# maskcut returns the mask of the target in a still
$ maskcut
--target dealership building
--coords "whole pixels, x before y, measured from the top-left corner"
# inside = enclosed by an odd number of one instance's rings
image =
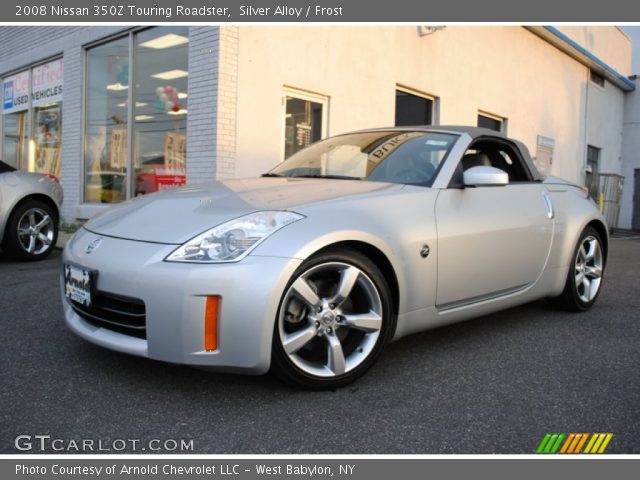
[[[116,202],[158,190],[219,179],[259,175],[317,139],[351,130],[396,125],[478,125],[499,130],[526,143],[541,173],[556,175],[590,187],[612,227],[640,228],[640,99],[631,67],[632,41],[615,26],[278,26],[173,26],[135,28],[122,26],[0,26],[0,75],[3,86],[0,145],[0,160],[17,168],[58,176],[65,193],[62,215],[65,222],[74,223],[90,218]]]

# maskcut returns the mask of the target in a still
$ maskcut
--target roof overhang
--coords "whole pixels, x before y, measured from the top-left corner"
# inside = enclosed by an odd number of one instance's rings
[[[625,92],[634,91],[636,87],[635,83],[625,76],[621,74],[583,47],[571,39],[556,28],[551,26],[526,26],[527,29],[538,36],[576,60],[607,79],[613,84]]]

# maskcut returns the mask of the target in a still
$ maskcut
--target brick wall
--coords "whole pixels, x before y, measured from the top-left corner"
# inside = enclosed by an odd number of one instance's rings
[[[217,134],[218,138],[217,153],[217,178],[229,178],[235,176],[236,147],[236,120],[238,77],[238,48],[239,36],[238,27],[234,26],[220,27],[218,89],[218,111]]]
[[[220,27],[191,27],[189,32],[190,36],[189,51],[188,102],[187,131],[187,180],[190,184],[206,182],[216,178],[216,156],[217,133],[216,126],[218,110],[216,106],[216,101],[218,85],[218,50]]]

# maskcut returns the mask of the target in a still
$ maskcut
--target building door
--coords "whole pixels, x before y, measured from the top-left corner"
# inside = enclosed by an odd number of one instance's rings
[[[326,136],[327,132],[327,98],[286,88],[283,97],[285,131],[284,136],[284,159]]]
[[[640,169],[634,169],[634,188],[632,218],[632,228],[635,230],[640,230]]]

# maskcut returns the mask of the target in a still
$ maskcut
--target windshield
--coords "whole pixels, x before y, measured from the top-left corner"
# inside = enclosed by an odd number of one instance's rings
[[[358,179],[362,180],[430,186],[438,169],[458,137],[456,135],[430,132],[396,131],[378,131],[349,134],[332,137],[318,142],[298,152],[269,172],[266,176]]]

